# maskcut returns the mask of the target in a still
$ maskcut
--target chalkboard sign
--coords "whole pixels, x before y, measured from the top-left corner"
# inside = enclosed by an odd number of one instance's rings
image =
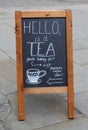
[[[23,58],[22,56],[23,62],[23,71],[24,87],[39,87],[58,86],[66,86],[67,84],[67,75],[66,54],[66,22],[65,18],[22,18],[22,52]]]
[[[58,11],[17,11],[15,12],[16,28],[16,52],[17,72],[17,76],[18,96],[18,119],[20,120],[24,120],[25,116],[24,109],[24,94],[38,94],[59,93],[67,93],[68,97],[68,118],[74,118],[74,99],[73,78],[73,65],[72,44],[72,14],[71,10],[62,10]]]

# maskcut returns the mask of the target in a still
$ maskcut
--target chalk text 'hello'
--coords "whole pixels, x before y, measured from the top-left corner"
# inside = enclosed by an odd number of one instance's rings
[[[50,34],[48,35],[53,34],[54,35],[59,34],[59,28],[60,30],[59,26],[59,22],[57,21],[52,21],[51,23],[48,21],[24,21],[23,24],[23,33],[26,34],[28,33],[31,34],[29,33],[34,34],[45,34],[47,35]]]

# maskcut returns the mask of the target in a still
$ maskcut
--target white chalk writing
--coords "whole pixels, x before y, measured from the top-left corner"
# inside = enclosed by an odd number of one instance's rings
[[[36,34],[44,34],[42,35],[47,34],[47,35],[50,34],[55,34],[53,35],[59,34],[59,22],[57,21],[53,21],[51,25],[52,26],[48,26],[50,25],[49,21],[43,21],[45,22],[41,21],[24,21],[23,26],[23,33],[26,34],[26,32],[29,33],[38,35]]]
[[[30,44],[30,54],[31,56],[42,57],[50,57],[55,56],[55,52],[54,47],[52,43],[49,44],[45,52],[43,52],[43,48],[44,49],[42,45],[43,44],[45,43],[43,42],[28,42],[26,43]],[[37,49],[36,48],[36,52],[34,49],[35,45]]]

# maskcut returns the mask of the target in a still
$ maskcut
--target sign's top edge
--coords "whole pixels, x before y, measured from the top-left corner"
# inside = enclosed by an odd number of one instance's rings
[[[42,17],[40,18],[45,17],[66,17],[68,12],[70,12],[71,15],[71,10],[51,10],[47,11],[49,10],[43,10],[45,11],[41,10],[43,11],[38,10],[40,11],[36,10],[37,11],[32,10],[34,11],[17,11],[14,13],[19,14],[20,18],[25,18],[30,17],[28,18],[32,17],[30,18],[34,17],[37,18],[38,17]]]
[[[54,10],[56,9],[52,10],[53,9],[49,10],[28,10],[24,9],[26,10],[15,10],[15,12],[22,12],[20,13],[27,12],[56,12],[69,11],[73,11],[70,9],[60,9],[56,10],[58,9]]]

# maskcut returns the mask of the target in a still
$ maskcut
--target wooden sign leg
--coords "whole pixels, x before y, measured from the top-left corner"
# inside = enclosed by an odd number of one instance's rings
[[[18,120],[21,121],[25,120],[24,105],[24,94],[22,90],[18,91]]]
[[[74,119],[74,92],[72,88],[68,90],[68,118],[70,119]],[[71,86],[70,85],[70,87],[71,87]]]
[[[20,11],[16,11],[15,14],[16,26],[15,24],[16,32],[16,55],[17,69],[17,79],[18,93],[18,120],[23,121],[21,120],[25,120],[24,109],[24,98],[23,83],[23,75],[22,70],[23,68],[22,63],[23,65],[22,58],[22,38],[21,33],[22,35],[21,21],[21,12]]]
[[[72,14],[71,10],[67,10],[66,13],[66,25],[67,39],[67,63],[68,77],[68,89],[67,87],[68,91],[67,90],[68,98],[68,118],[73,119],[74,117],[74,94],[73,79],[73,55],[72,51],[73,53],[72,44]]]

